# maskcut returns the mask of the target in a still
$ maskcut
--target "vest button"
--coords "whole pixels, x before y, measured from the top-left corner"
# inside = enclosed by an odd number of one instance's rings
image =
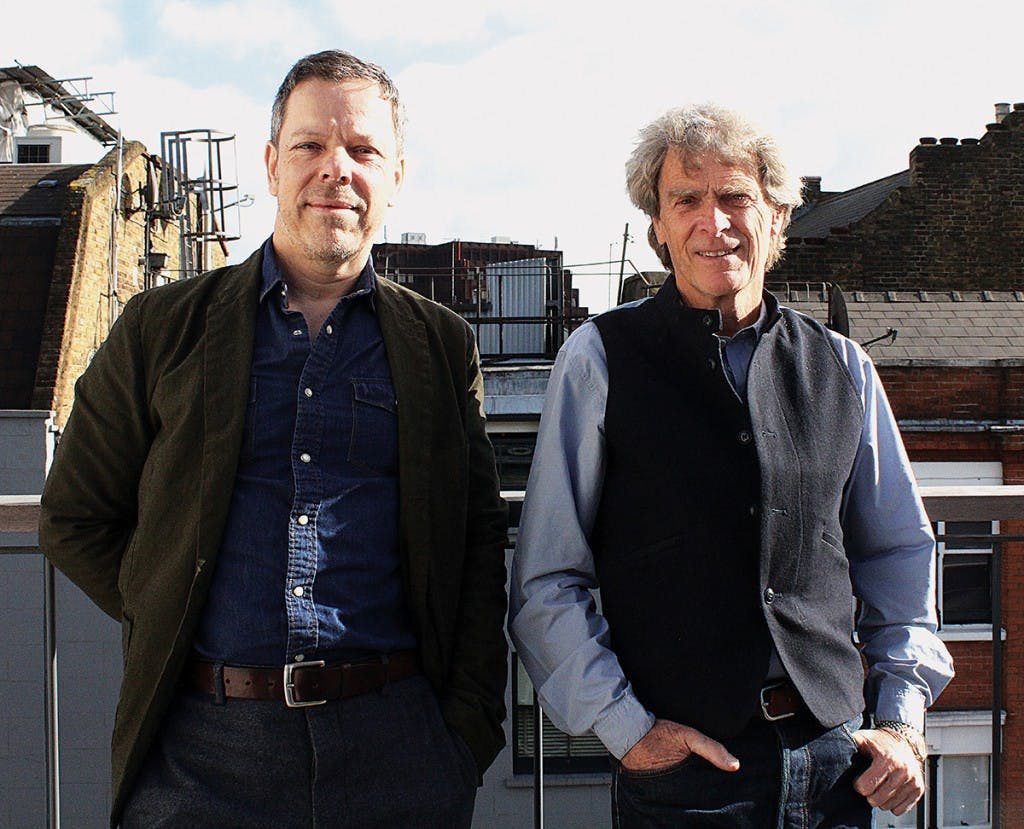
[[[754,517],[757,515],[758,509],[756,504],[752,504],[748,506],[748,514],[750,517]]]
[[[709,358],[707,361],[707,365],[710,371],[715,371],[717,367],[717,361],[713,358]]]
[[[752,441],[752,437],[751,433],[747,430],[741,430],[738,435],[738,439],[741,444],[746,445]]]
[[[704,315],[701,320],[703,325],[706,327],[710,327],[713,321],[711,315]]]
[[[764,594],[764,599],[765,603],[769,604],[773,603],[776,594],[774,590],[770,587],[765,589]]]

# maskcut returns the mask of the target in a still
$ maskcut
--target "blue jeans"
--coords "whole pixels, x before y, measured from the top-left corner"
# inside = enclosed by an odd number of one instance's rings
[[[289,710],[283,702],[230,699],[218,706],[210,697],[181,692],[166,717],[122,816],[121,829],[233,829],[404,829],[410,827],[437,829],[468,829],[471,823],[477,780],[476,765],[464,741],[450,733],[441,717],[435,693],[425,678],[418,676],[387,685],[383,690],[314,707]]]
[[[867,761],[858,753],[850,734],[862,725],[860,716],[834,729],[823,729],[807,714],[773,722],[755,719],[737,737],[722,741],[742,765],[738,772],[724,772],[694,754],[675,766],[651,772],[628,771],[616,763],[612,784],[612,808],[614,829],[679,829],[716,827],[742,829],[871,829],[873,812],[866,800],[852,789],[853,782],[867,767]]]

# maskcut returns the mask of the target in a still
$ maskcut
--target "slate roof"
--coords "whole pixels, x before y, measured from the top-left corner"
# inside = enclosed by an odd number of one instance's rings
[[[910,185],[909,169],[850,190],[824,197],[817,201],[798,209],[786,232],[787,238],[826,238],[834,228],[846,228],[856,223],[877,207],[896,189]]]
[[[69,184],[94,165],[12,164],[2,164],[0,168],[0,217],[14,216],[29,217],[60,217],[67,196]],[[52,185],[39,183],[56,182]]]
[[[1024,291],[900,292],[852,292],[845,294],[852,339],[862,344],[885,334],[890,327],[897,330],[897,338],[890,344],[888,339],[869,346],[869,352],[876,363],[882,365],[934,362],[965,365],[989,363],[993,361],[1024,361]],[[822,321],[827,318],[827,301],[820,286],[769,285],[782,303]]]

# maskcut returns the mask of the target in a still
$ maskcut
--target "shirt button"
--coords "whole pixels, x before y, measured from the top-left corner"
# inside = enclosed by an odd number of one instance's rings
[[[311,460],[311,456],[307,453],[302,453],[300,456],[300,460],[304,463],[309,463]]]
[[[311,398],[313,395],[313,390],[310,388],[305,388],[304,390],[304,394],[307,398]]]
[[[325,329],[326,333],[329,335],[333,334],[333,326],[329,324],[328,324]]]
[[[304,526],[308,524],[309,520],[308,516],[304,514],[297,517],[297,523]]]
[[[764,599],[765,603],[769,604],[773,603],[776,595],[774,590],[770,587],[765,589],[764,594]]]
[[[751,433],[747,430],[741,430],[738,435],[738,439],[741,444],[746,445],[752,441],[752,437]]]
[[[302,597],[304,594],[304,588],[301,586],[297,586],[292,591],[294,596],[298,597]]]

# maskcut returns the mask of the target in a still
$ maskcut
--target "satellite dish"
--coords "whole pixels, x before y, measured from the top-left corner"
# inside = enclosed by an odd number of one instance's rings
[[[828,313],[827,326],[832,330],[846,337],[850,337],[850,325],[847,307],[843,293],[839,285],[832,282],[829,287],[828,302]]]
[[[146,166],[147,171],[146,180],[143,186],[143,197],[145,201],[147,212],[151,213],[158,202],[158,197],[159,185],[154,163],[150,159]]]

